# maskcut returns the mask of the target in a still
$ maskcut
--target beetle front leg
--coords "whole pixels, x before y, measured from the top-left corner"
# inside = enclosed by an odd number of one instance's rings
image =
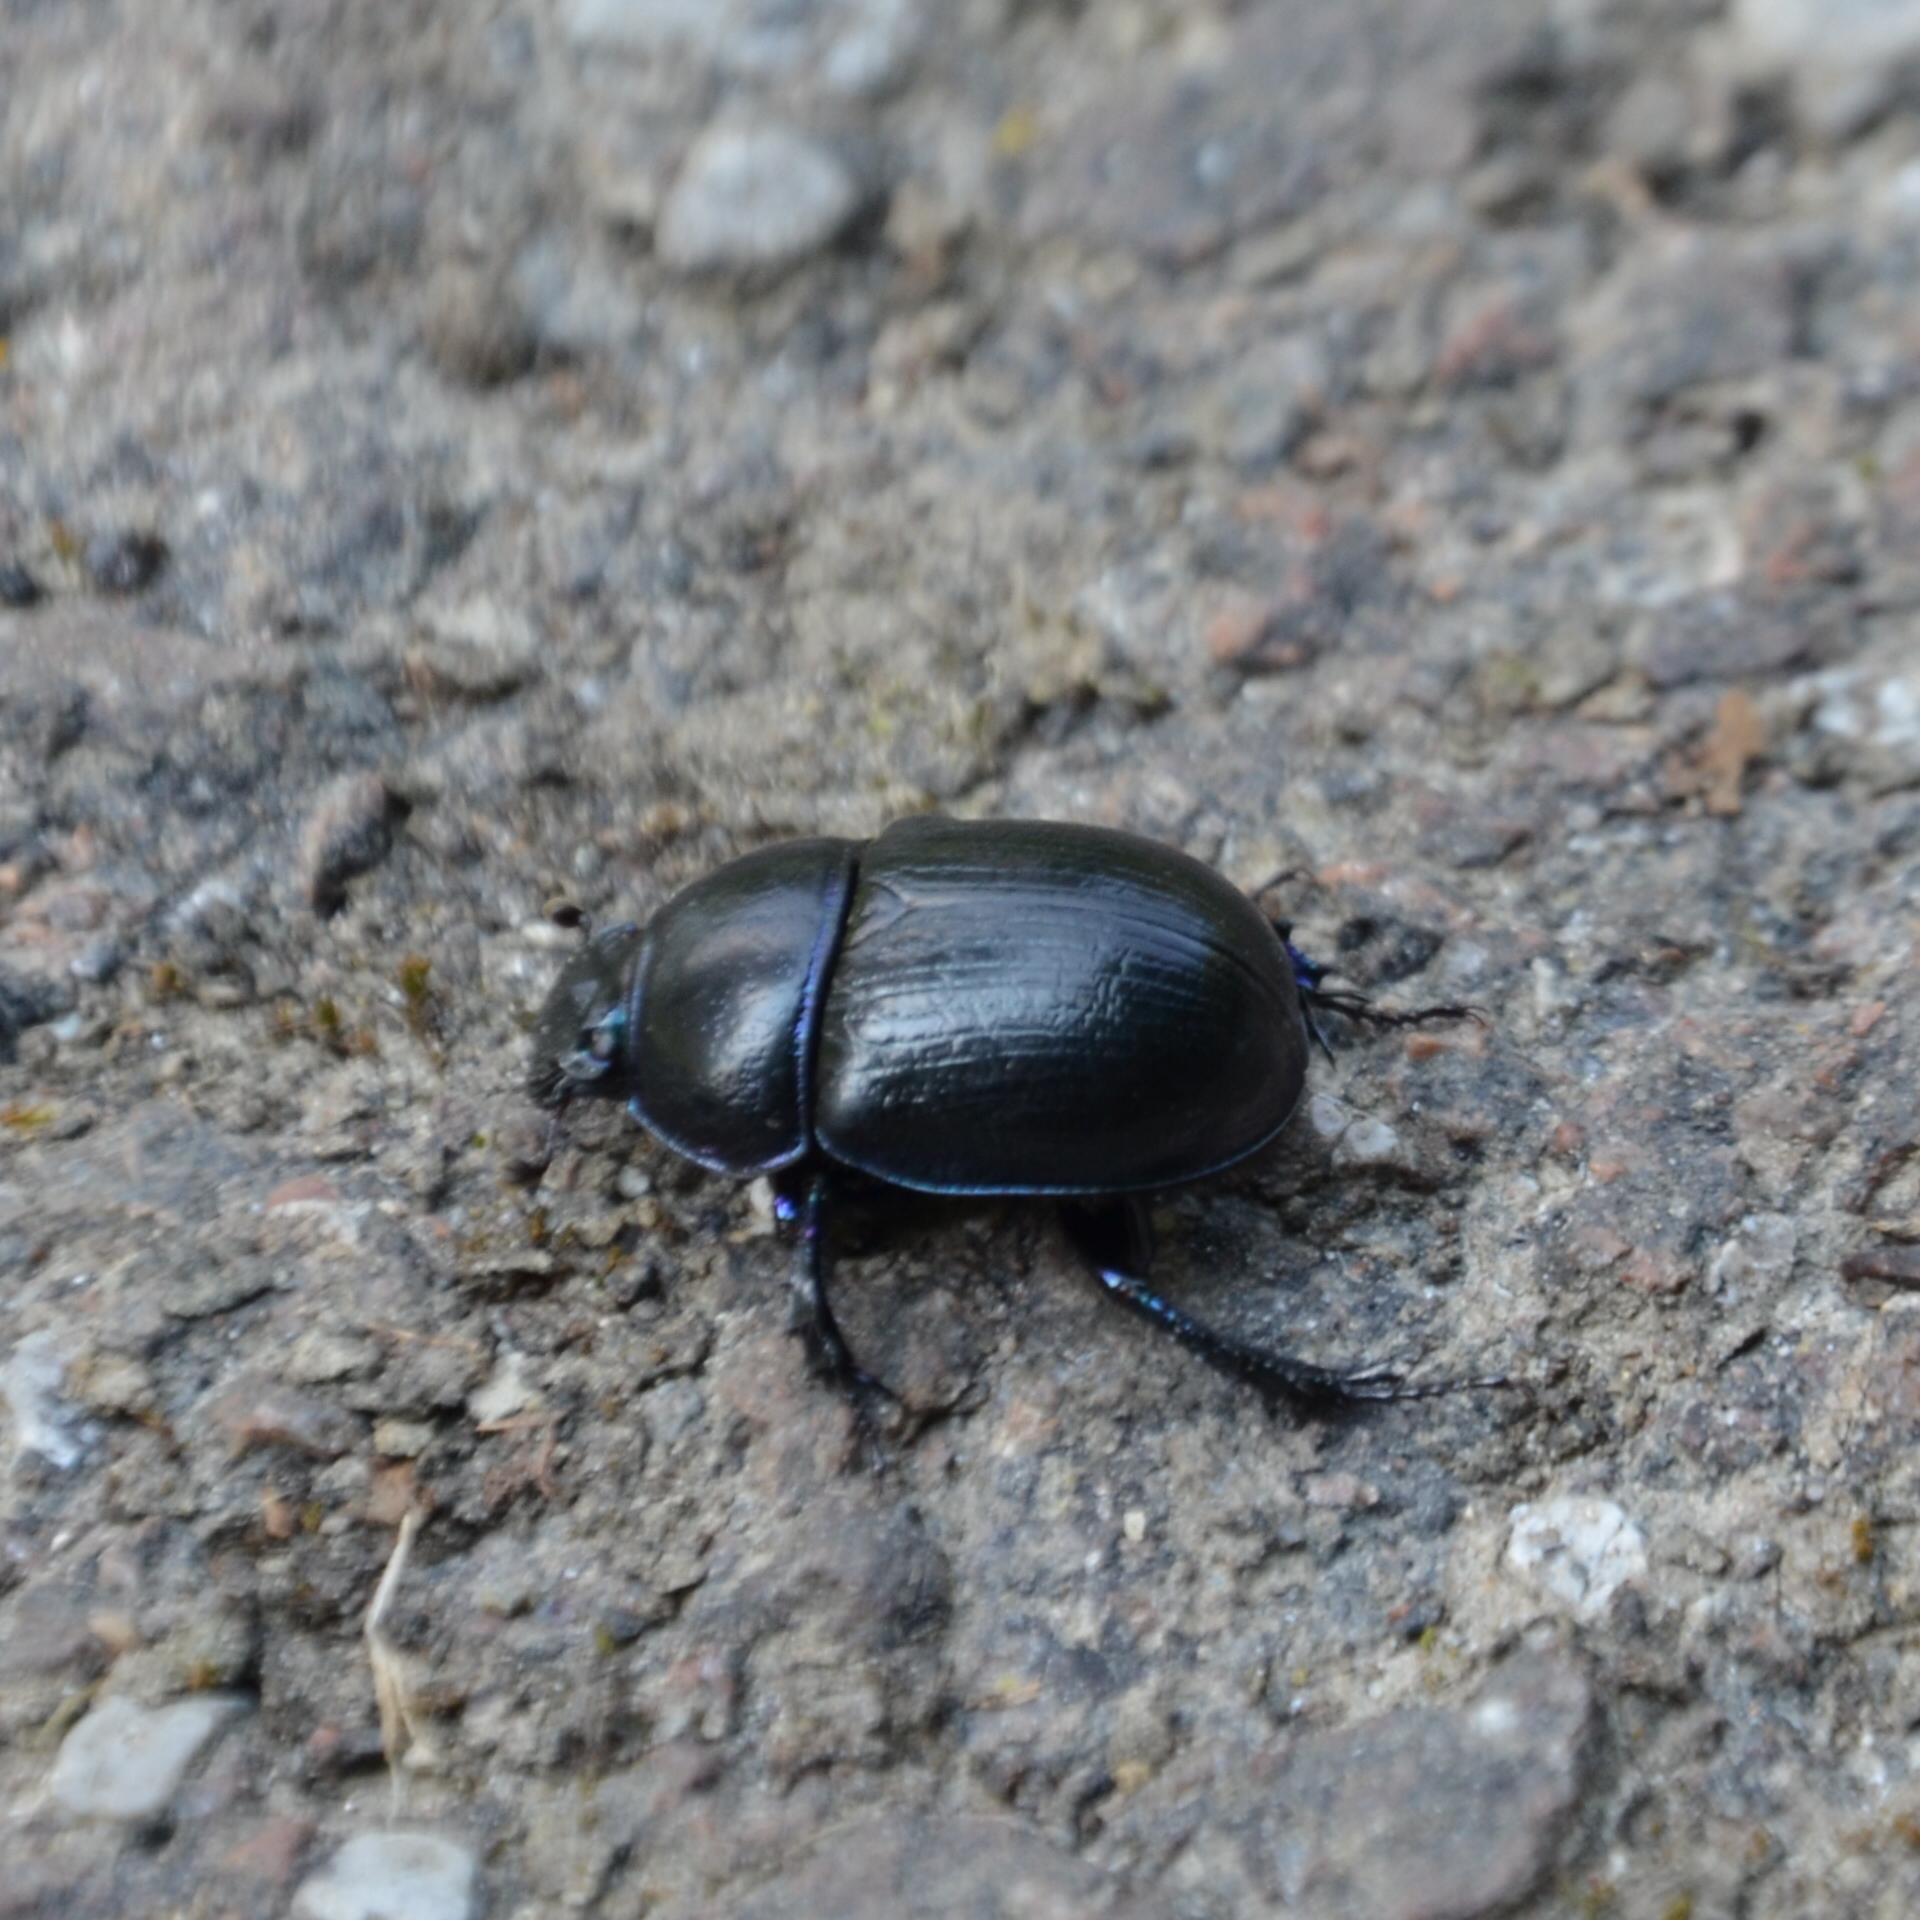
[[[792,1182],[775,1182],[775,1217],[796,1229],[795,1258],[789,1275],[792,1298],[791,1328],[801,1339],[813,1372],[832,1381],[853,1405],[863,1424],[869,1424],[865,1396],[878,1395],[897,1405],[899,1397],[884,1383],[860,1367],[833,1314],[828,1291],[829,1257],[825,1239],[825,1217],[829,1185],[826,1176],[814,1172]]]
[[[1222,1373],[1250,1385],[1270,1400],[1284,1399],[1303,1406],[1320,1407],[1427,1395],[1447,1389],[1407,1385],[1398,1374],[1384,1368],[1343,1373],[1244,1343],[1199,1322],[1152,1291],[1145,1282],[1153,1251],[1151,1226],[1143,1200],[1134,1194],[1112,1199],[1064,1201],[1059,1211],[1070,1240],[1093,1268],[1108,1296],[1163,1330]]]

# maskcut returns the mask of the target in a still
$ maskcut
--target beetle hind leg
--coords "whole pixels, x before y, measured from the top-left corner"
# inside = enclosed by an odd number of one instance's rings
[[[1063,1201],[1060,1211],[1069,1238],[1094,1271],[1107,1296],[1158,1327],[1222,1373],[1248,1384],[1270,1401],[1284,1400],[1303,1407],[1336,1407],[1357,1402],[1422,1397],[1449,1389],[1408,1384],[1390,1369],[1374,1368],[1345,1373],[1242,1342],[1198,1321],[1154,1292],[1145,1280],[1152,1258],[1152,1234],[1145,1206],[1138,1196],[1127,1195],[1108,1200]]]

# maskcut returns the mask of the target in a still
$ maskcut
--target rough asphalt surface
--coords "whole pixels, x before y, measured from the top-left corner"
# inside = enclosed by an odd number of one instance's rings
[[[0,1916],[796,1916],[1895,1917],[1920,1912],[1920,917],[1920,8],[1903,0],[509,0],[14,0],[0,31],[0,1321]],[[1251,887],[1281,868],[1300,943],[1385,1001],[1472,1000],[1487,1028],[1346,1036],[1275,1150],[1156,1209],[1166,1290],[1198,1313],[1313,1358],[1515,1383],[1326,1421],[1278,1414],[1100,1301],[1044,1210],[1008,1205],[886,1223],[840,1262],[849,1333],[906,1401],[880,1474],[784,1329],[784,1256],[762,1191],[699,1174],[605,1111],[554,1126],[525,1099],[526,1026],[568,943],[544,901],[636,918],[732,854],[796,832],[866,833],[923,808],[1081,819],[1157,835]]]

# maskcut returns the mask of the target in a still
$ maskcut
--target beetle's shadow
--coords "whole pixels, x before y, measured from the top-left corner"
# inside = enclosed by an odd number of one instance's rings
[[[826,1225],[835,1312],[861,1368],[888,1386],[909,1429],[980,1406],[990,1395],[1008,1331],[1026,1327],[1039,1301],[1021,1298],[1039,1255],[1048,1291],[1076,1319],[1075,1292],[1141,1293],[1124,1315],[1093,1307],[1083,1323],[1123,1371],[1134,1343],[1157,1335],[1127,1322],[1140,1314],[1159,1325],[1159,1343],[1179,1342],[1268,1401],[1277,1414],[1343,1428],[1384,1399],[1421,1398],[1474,1378],[1475,1368],[1446,1364],[1450,1288],[1435,1287],[1457,1274],[1458,1248],[1434,1225],[1432,1191],[1383,1191],[1378,1181],[1334,1174],[1323,1146],[1295,1135],[1223,1176],[1147,1196],[1149,1285],[1132,1290],[1099,1271],[1108,1257],[1086,1239],[1087,1222],[1062,1232],[1057,1202],[1044,1196],[952,1197],[913,1193],[836,1169]]]
[[[1058,1203],[1046,1197],[959,1199],[911,1194],[866,1182],[837,1201],[831,1234],[835,1309],[859,1363],[897,1393],[910,1426],[976,1407],[990,1395],[1008,1330],[1029,1328],[1036,1309],[1081,1327],[1121,1375],[1137,1362],[1137,1341],[1170,1348],[1176,1337],[1097,1303],[1102,1284],[1083,1241],[1058,1218]],[[1310,1376],[1320,1366],[1362,1377],[1420,1363],[1399,1324],[1406,1302],[1404,1288],[1370,1286],[1351,1257],[1318,1254],[1285,1236],[1266,1200],[1210,1182],[1156,1196],[1152,1212],[1166,1259],[1154,1266],[1151,1290],[1227,1338],[1271,1355],[1300,1355]],[[1371,1402],[1364,1387],[1355,1399],[1246,1377],[1239,1366],[1226,1364],[1281,1414],[1342,1426]],[[1050,1300],[1020,1299],[1037,1258]]]
[[[836,1181],[828,1235],[834,1312],[861,1367],[885,1383],[912,1429],[978,1407],[988,1398],[993,1355],[1010,1321],[1012,1278],[1025,1261],[1019,1253],[1018,1205],[999,1198],[947,1197],[910,1192],[854,1176]]]

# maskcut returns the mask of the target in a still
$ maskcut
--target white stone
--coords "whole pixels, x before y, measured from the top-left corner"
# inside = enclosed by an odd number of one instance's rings
[[[1578,994],[1553,961],[1543,956],[1532,959],[1530,966],[1535,1014],[1544,1021],[1578,1005]]]
[[[514,292],[541,342],[564,353],[583,355],[621,351],[637,337],[644,324],[644,307],[632,288],[592,257],[582,259],[554,235],[543,235],[533,240],[517,259],[513,271]],[[650,201],[644,207],[636,196],[619,212],[640,227],[650,226],[656,212]],[[605,195],[598,200],[603,215],[615,211]]]
[[[1381,1164],[1391,1159],[1399,1151],[1400,1139],[1395,1129],[1379,1119],[1363,1115],[1346,1128],[1339,1142],[1342,1159],[1358,1164]]]
[[[0,1367],[0,1398],[7,1403],[13,1418],[15,1451],[36,1453],[63,1471],[77,1465],[84,1451],[77,1430],[80,1415],[61,1398],[65,1367],[52,1329],[42,1329],[19,1340],[4,1367]]]
[[[1844,138],[1884,105],[1897,79],[1900,64],[1920,53],[1920,0],[1736,0],[1728,23],[1737,64],[1750,74],[1791,76],[1801,117],[1826,138]]]
[[[1313,1132],[1322,1140],[1329,1143],[1338,1141],[1352,1123],[1354,1117],[1350,1109],[1332,1095],[1317,1092],[1308,1101],[1306,1118]]]
[[[1874,791],[1888,791],[1920,783],[1920,672],[1877,674],[1862,668],[1831,670],[1809,676],[1801,685],[1815,697],[1811,720],[1815,731],[1838,744],[1847,772],[1865,781]]]
[[[505,1420],[538,1404],[539,1393],[528,1377],[526,1356],[509,1348],[501,1353],[489,1378],[468,1396],[467,1411],[476,1424],[486,1425]]]
[[[452,1842],[430,1834],[388,1832],[363,1834],[347,1842],[322,1869],[303,1882],[296,1895],[293,1912],[304,1920],[467,1920],[473,1909],[474,1856]]]
[[[1585,1618],[1602,1613],[1620,1587],[1645,1576],[1648,1566],[1645,1536],[1619,1505],[1595,1496],[1560,1496],[1535,1505],[1521,1504],[1510,1510],[1511,1533],[1506,1558],[1509,1567]]]
[[[245,1704],[233,1695],[202,1694],[150,1710],[123,1698],[109,1698],[94,1708],[66,1734],[54,1763],[50,1784],[55,1801],[72,1813],[138,1822],[154,1820],[166,1810],[193,1760],[219,1727]]]
[[[1709,1269],[1709,1290],[1717,1295],[1727,1292],[1730,1305],[1754,1288],[1769,1288],[1790,1276],[1797,1247],[1797,1226],[1790,1216],[1772,1213],[1745,1216],[1737,1232],[1718,1248]]]
[[[542,639],[527,611],[483,594],[454,605],[427,605],[418,616],[424,657],[438,678],[479,698],[510,691],[536,672],[545,652]]]
[[[904,81],[922,38],[924,19],[920,0],[862,0],[850,9],[851,18],[829,46],[821,63],[821,77],[831,88],[848,95],[871,98],[887,93]]]
[[[697,140],[665,202],[655,241],[662,260],[688,274],[788,267],[833,242],[859,209],[860,193],[850,173],[826,147],[791,128],[767,125],[712,127]]]

